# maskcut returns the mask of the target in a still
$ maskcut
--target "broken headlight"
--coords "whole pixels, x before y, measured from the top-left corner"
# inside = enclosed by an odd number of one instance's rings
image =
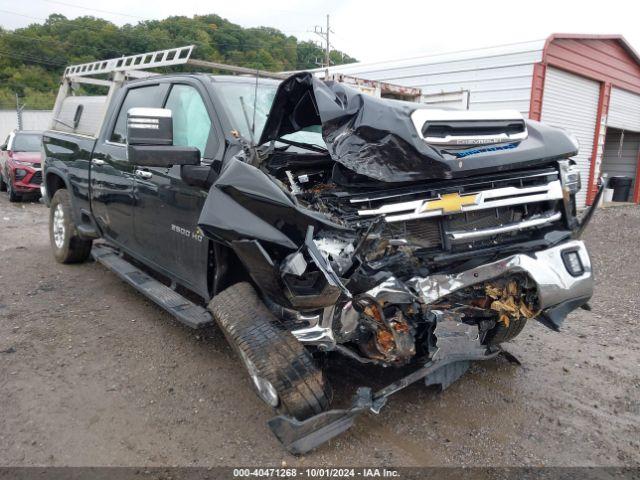
[[[578,168],[575,164],[567,160],[560,162],[560,171],[562,184],[564,189],[570,193],[571,195],[575,195],[581,188],[581,177],[580,172]]]

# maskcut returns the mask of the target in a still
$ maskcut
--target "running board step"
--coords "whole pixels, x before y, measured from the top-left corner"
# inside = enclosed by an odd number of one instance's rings
[[[113,272],[151,300],[174,316],[182,323],[192,328],[202,328],[213,324],[212,316],[206,309],[195,304],[125,260],[114,250],[104,245],[94,245],[91,252],[92,257],[97,261]]]

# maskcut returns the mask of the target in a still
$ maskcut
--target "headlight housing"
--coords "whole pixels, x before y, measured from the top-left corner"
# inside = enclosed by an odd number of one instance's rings
[[[24,166],[31,167],[34,165],[30,162],[19,160],[14,159],[13,161],[16,165],[20,165]]]
[[[571,195],[575,195],[581,188],[581,176],[580,172],[578,168],[575,164],[568,160],[564,160],[559,162],[560,166],[560,171],[561,181],[564,189],[570,193]]]
[[[27,171],[23,169],[16,169],[15,172],[15,177],[16,179],[20,179],[24,178],[27,174]]]

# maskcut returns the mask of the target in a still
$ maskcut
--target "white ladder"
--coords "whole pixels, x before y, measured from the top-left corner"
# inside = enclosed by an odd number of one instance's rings
[[[139,54],[69,66],[65,68],[64,77],[66,78],[83,77],[114,72],[128,72],[153,68],[178,65],[187,63],[195,45],[189,45],[180,47]]]

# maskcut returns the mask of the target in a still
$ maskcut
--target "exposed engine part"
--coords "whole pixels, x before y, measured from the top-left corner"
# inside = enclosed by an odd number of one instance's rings
[[[353,242],[335,237],[321,237],[313,240],[318,249],[332,264],[335,270],[339,272],[344,272],[350,268],[353,262],[352,257],[355,248]]]
[[[291,171],[287,170],[285,173],[289,182],[290,188],[292,193],[295,195],[302,193],[302,190],[298,184]]]
[[[361,310],[363,321],[362,325],[368,334],[368,339],[359,344],[361,350],[370,358],[381,360],[389,363],[400,364],[408,363],[415,355],[416,351],[415,342],[415,330],[407,320],[401,309],[394,306],[389,307],[390,312],[386,312],[382,305],[370,296],[361,296],[356,299],[356,304]]]

